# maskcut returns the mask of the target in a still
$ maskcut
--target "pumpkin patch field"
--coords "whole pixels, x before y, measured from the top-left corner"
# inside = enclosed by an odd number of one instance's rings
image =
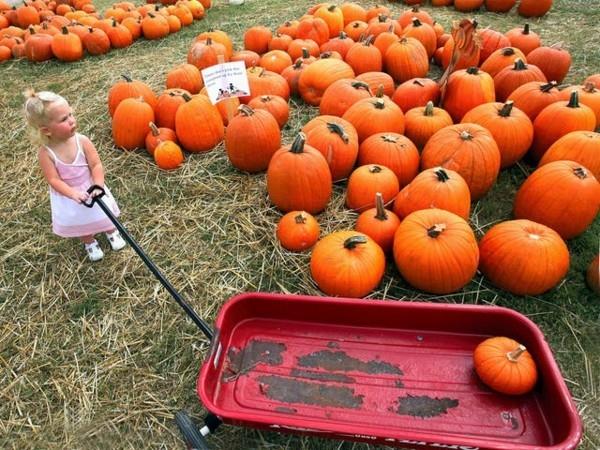
[[[316,1],[249,0],[235,6],[224,0],[209,0],[205,15],[161,39],[140,39],[122,48],[66,63],[53,58],[39,63],[11,57],[0,64],[0,449],[185,449],[173,415],[183,408],[198,420],[207,413],[195,394],[195,382],[210,345],[129,247],[116,254],[100,236],[106,255],[101,262],[89,263],[79,243],[52,235],[48,189],[28,137],[22,110],[25,89],[57,91],[71,103],[80,131],[97,146],[108,184],[121,209],[121,221],[164,274],[204,320],[212,324],[225,302],[236,294],[255,291],[405,301],[503,306],[529,317],[544,333],[584,425],[579,449],[600,449],[600,290],[598,286],[600,159],[600,0],[560,0],[522,3],[552,6],[542,17],[522,17],[514,6],[509,12],[459,11],[443,0],[427,1],[421,12],[407,12],[414,1],[355,1],[375,20],[341,23],[334,7],[314,8]],[[387,447],[224,425],[208,439],[214,449],[371,449]],[[211,105],[198,71],[223,59],[247,62],[251,96]],[[544,374],[507,329],[502,340],[487,342],[474,358],[483,367],[494,354],[510,353],[506,365],[523,354],[530,369],[526,389],[544,381]],[[515,1],[454,1],[458,9],[507,9]],[[496,367],[477,370],[484,384],[497,387]],[[474,53],[470,38],[473,26],[481,32],[483,48]],[[112,0],[93,1],[99,14],[114,6]],[[440,91],[438,83],[447,65],[456,67]],[[509,395],[521,395],[525,388],[500,386]]]

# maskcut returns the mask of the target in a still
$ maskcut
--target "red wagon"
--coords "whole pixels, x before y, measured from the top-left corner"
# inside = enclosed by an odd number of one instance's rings
[[[183,411],[175,417],[191,448],[208,448],[203,437],[222,423],[417,449],[560,450],[575,449],[581,438],[582,426],[574,404],[543,334],[533,322],[515,311],[501,307],[350,299],[258,293],[243,294],[230,299],[219,312],[214,331],[196,314],[158,270],[98,196],[90,205],[97,203],[174,298],[211,341],[210,351],[201,369],[197,382],[197,390],[201,401],[210,412],[202,430],[197,430]],[[526,346],[538,365],[540,379],[532,393],[520,396],[508,396],[492,391],[480,382],[473,368],[472,356],[474,348],[487,337],[508,335]]]

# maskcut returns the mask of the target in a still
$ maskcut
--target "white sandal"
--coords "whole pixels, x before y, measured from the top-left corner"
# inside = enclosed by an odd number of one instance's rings
[[[84,244],[84,247],[88,255],[89,260],[93,262],[101,260],[104,256],[104,254],[97,241],[95,240],[88,244]]]
[[[111,233],[105,233],[113,251],[116,251],[120,250],[126,246],[126,242],[121,236],[118,230],[116,230]]]

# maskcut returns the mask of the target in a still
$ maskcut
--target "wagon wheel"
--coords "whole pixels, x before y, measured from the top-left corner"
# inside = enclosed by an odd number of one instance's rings
[[[188,447],[193,450],[210,450],[210,448],[202,435],[186,411],[180,410],[175,415],[175,421],[181,432]]]

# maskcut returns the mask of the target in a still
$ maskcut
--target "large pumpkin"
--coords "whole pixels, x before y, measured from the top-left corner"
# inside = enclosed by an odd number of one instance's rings
[[[528,220],[513,220],[499,223],[491,228],[479,242],[480,258],[479,269],[492,284],[506,291],[516,295],[539,295],[556,286],[566,276],[569,266],[569,251],[562,238],[552,229],[544,225]]]
[[[536,66],[532,64],[526,64],[521,59],[517,59],[512,66],[508,66],[504,68],[494,76],[493,81],[497,100],[504,102],[510,94],[519,87],[529,82],[535,81],[542,82],[547,82],[546,78],[542,71]]]
[[[518,9],[519,14],[525,17],[538,17],[542,16],[548,12],[551,8],[554,0],[521,0]]]
[[[483,382],[495,391],[510,395],[520,395],[531,391],[537,382],[537,370],[534,360],[524,346],[512,339],[505,337],[493,337],[487,339],[478,345],[474,351],[473,358],[475,371]]]
[[[561,94],[557,87],[557,83],[553,81],[546,83],[535,81],[524,84],[518,88],[509,95],[508,100],[514,101],[514,106],[521,110],[528,115],[533,122],[539,113],[547,106],[561,100]]]
[[[499,149],[491,133],[479,125],[466,123],[449,126],[440,130],[431,137],[425,146],[421,155],[421,168],[426,169],[439,166],[456,171],[464,178],[469,187],[472,199],[477,200],[491,189],[499,173],[501,158]]]
[[[422,149],[431,137],[438,131],[445,127],[453,124],[452,118],[444,109],[433,106],[433,102],[429,101],[426,106],[417,107],[413,108],[406,112],[405,117],[405,134],[415,145],[418,149]]]
[[[394,211],[401,219],[415,211],[430,208],[436,208],[449,211],[467,220],[469,219],[471,198],[468,185],[457,172],[439,167],[435,167],[423,171],[417,175],[412,182],[401,190],[394,201]]]
[[[145,139],[150,129],[148,124],[154,121],[154,113],[151,106],[141,99],[137,98],[128,98],[119,103],[112,119],[112,129],[113,139],[116,146],[128,150],[132,150],[136,148],[143,148],[145,145]]]
[[[145,83],[141,81],[132,79],[126,75],[122,75],[123,81],[116,82],[108,91],[108,104],[109,112],[112,118],[119,103],[126,98],[137,98],[141,97],[154,109],[156,109],[157,100],[156,96],[150,87]],[[163,124],[159,122],[159,126],[163,126]]]
[[[302,72],[298,81],[298,90],[304,101],[313,106],[318,106],[325,91],[328,87],[336,81],[343,78],[354,78],[354,71],[346,62],[332,58],[318,60],[307,66]]]
[[[539,163],[540,166],[554,161],[565,160],[575,161],[591,171],[596,179],[600,181],[600,133],[588,131],[574,131],[563,136],[554,143],[543,156]]]
[[[388,73],[399,83],[415,78],[426,77],[429,70],[429,60],[426,49],[421,42],[414,38],[410,37],[404,37],[397,42],[389,46],[384,56],[384,65]]]
[[[566,76],[571,65],[571,56],[569,52],[562,48],[561,44],[555,44],[549,47],[539,47],[531,51],[527,56],[527,62],[536,65],[544,74],[547,80],[561,83]]]
[[[450,212],[439,209],[423,209],[409,214],[402,222],[395,233],[393,248],[394,258],[398,269],[403,279],[416,288],[426,292],[437,294],[448,294],[458,291],[472,279],[476,272],[479,259],[479,252],[474,233],[466,221],[462,218]]]
[[[175,117],[175,130],[179,141],[185,150],[192,152],[205,152],[212,149],[223,140],[224,134],[224,126],[222,118],[218,110],[210,101],[207,96],[197,95],[178,108]],[[202,123],[202,127],[197,125]]]
[[[227,127],[225,135],[225,148],[229,159],[233,166],[240,170],[252,173],[259,172],[267,169],[270,160],[273,155],[281,146],[281,135],[278,123],[268,111],[259,109],[255,110],[246,105],[242,105],[238,108],[241,113],[233,117]]]
[[[525,24],[522,29],[518,27],[510,30],[505,34],[511,43],[511,46],[518,48],[527,56],[533,50],[541,46],[541,39],[539,35],[531,30],[529,24]]]
[[[508,66],[512,66],[517,59],[520,59],[525,62],[527,61],[525,56],[522,51],[514,47],[507,46],[493,52],[481,65],[480,69],[493,77],[506,67]]]
[[[600,209],[600,184],[592,174],[584,167],[574,161],[555,161],[542,166],[532,173],[521,186],[515,197],[513,214],[518,219],[528,219],[548,226],[560,234],[563,239],[570,239],[584,232],[594,220]]]
[[[313,214],[320,212],[325,208],[330,198],[332,190],[332,182],[331,173],[325,157],[317,150],[309,145],[305,145],[306,138],[304,134],[299,132],[292,145],[285,146],[276,151],[269,164],[267,172],[267,189],[270,200],[276,207],[285,212],[296,210],[303,210]]]
[[[331,296],[354,297],[363,297],[375,289],[382,279],[385,269],[385,255],[382,249],[371,238],[364,234],[356,231],[337,231],[322,238],[313,248],[310,263],[311,274],[318,287],[326,294]]]
[[[350,208],[360,212],[364,211],[375,206],[376,193],[381,193],[385,204],[391,202],[399,192],[399,184],[396,175],[388,168],[382,165],[371,164],[360,166],[352,172],[349,178],[346,195],[346,205]]]
[[[372,95],[369,85],[355,79],[345,78],[333,82],[323,93],[319,107],[320,115],[332,115],[342,117],[349,107],[358,101],[364,98],[370,98]]]
[[[494,81],[490,75],[480,70],[476,67],[471,67],[464,70],[458,70],[452,73],[449,77],[443,101],[443,107],[450,115],[455,122],[460,122],[464,115],[473,108],[482,104],[495,101]]]

